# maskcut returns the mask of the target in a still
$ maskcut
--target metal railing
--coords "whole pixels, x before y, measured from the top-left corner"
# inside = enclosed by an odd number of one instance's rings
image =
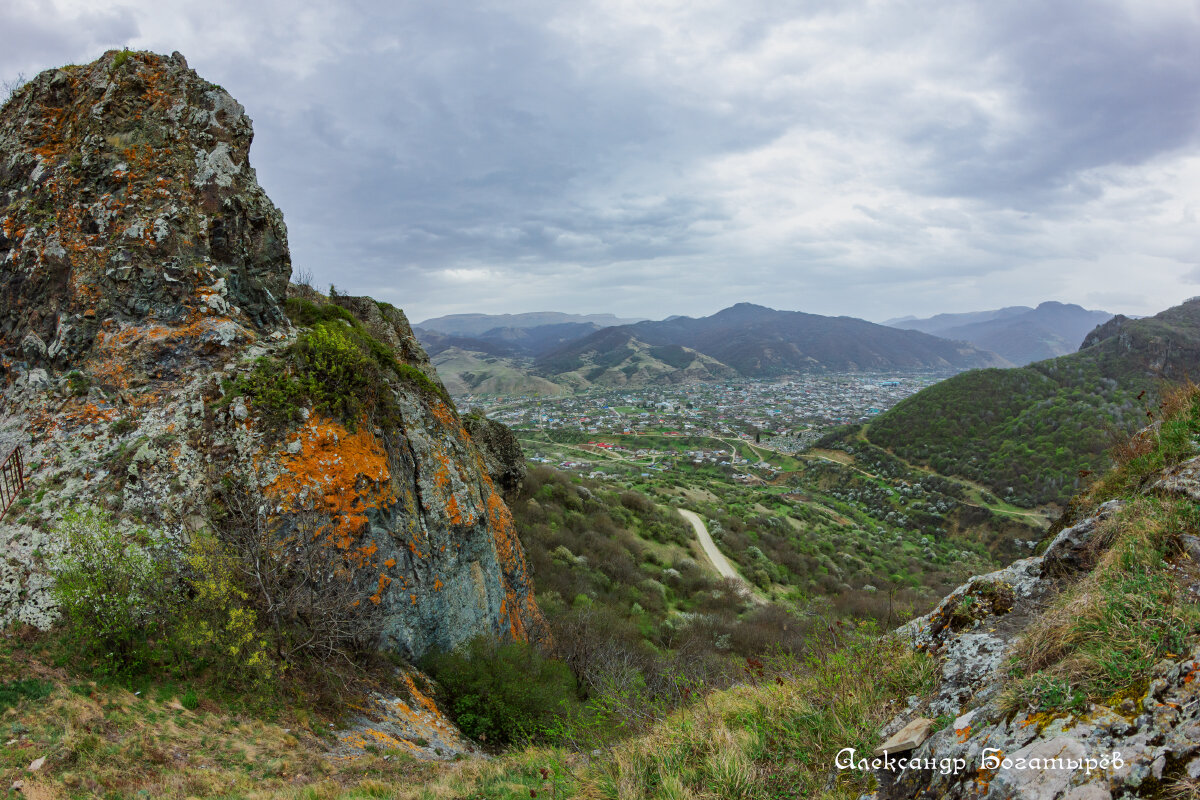
[[[4,454],[0,464],[0,518],[2,518],[25,488],[25,477],[21,445],[15,444]]]

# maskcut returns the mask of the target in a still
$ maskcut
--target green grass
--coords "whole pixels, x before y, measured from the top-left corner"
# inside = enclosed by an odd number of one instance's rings
[[[1079,707],[1084,701],[1102,699],[1146,681],[1157,661],[1182,654],[1200,633],[1200,607],[1185,589],[1200,576],[1200,567],[1181,555],[1181,534],[1200,535],[1200,509],[1187,498],[1146,496],[1140,491],[1149,477],[1200,452],[1200,388],[1189,385],[1166,395],[1160,429],[1144,431],[1117,451],[1118,466],[1097,482],[1079,505],[1088,507],[1116,497],[1127,503],[1093,535],[1090,545],[1095,568],[1079,577],[1031,627],[1020,641],[1005,702],[1010,709],[1062,710]]]
[[[52,683],[31,678],[26,678],[7,682],[0,685],[0,713],[15,706],[24,700],[38,700],[48,696],[54,688]]]

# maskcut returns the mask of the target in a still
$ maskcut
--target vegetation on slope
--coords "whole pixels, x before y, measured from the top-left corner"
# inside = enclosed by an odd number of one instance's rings
[[[1105,461],[1104,451],[1112,443],[1111,427],[1124,427],[1138,416],[1134,393],[1114,387],[1102,395],[1094,390],[1104,382],[1073,381],[1063,384],[1032,367],[1008,370],[993,369],[964,373],[913,395],[870,423],[868,439],[915,463],[926,464],[942,474],[959,475],[986,485],[1003,500],[1025,507],[1066,500],[1078,487],[1080,470],[1098,471]]]
[[[245,394],[270,422],[282,429],[300,420],[301,408],[307,404],[340,421],[353,433],[365,412],[375,419],[386,421],[398,414],[389,387],[391,380],[405,381],[452,406],[452,402],[443,389],[412,365],[399,361],[391,348],[374,337],[349,310],[330,302],[315,303],[301,298],[290,298],[286,304],[286,310],[293,323],[304,329],[280,359],[262,358],[253,371],[227,387],[227,398]]]
[[[1103,699],[1145,683],[1153,666],[1163,658],[1185,652],[1200,633],[1200,607],[1189,589],[1200,577],[1200,566],[1186,554],[1185,537],[1200,534],[1200,507],[1188,497],[1159,493],[1145,494],[1146,482],[1168,468],[1200,453],[1200,387],[1190,384],[1167,392],[1161,404],[1161,418],[1112,452],[1117,465],[1073,502],[1074,513],[1112,499],[1125,502],[1094,540],[1089,556],[1094,566],[1057,599],[1053,607],[1025,634],[1013,663],[1013,682],[1008,699],[1012,705],[1051,710],[1082,706],[1085,702]]]
[[[1080,352],[1011,370],[981,370],[961,374],[911,396],[872,422],[867,433],[871,441],[914,463],[927,465],[944,474],[962,476],[983,484],[1004,500],[1027,507],[1045,503],[1063,504],[1079,488],[1081,474],[1102,472],[1107,464],[1106,450],[1151,416],[1162,380],[1183,380],[1200,369],[1200,300],[1193,300],[1149,318],[1133,321],[1118,317],[1091,333]]]

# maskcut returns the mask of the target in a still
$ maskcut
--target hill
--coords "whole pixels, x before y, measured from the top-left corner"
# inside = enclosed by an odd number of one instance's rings
[[[453,396],[460,397],[468,395],[524,395],[553,396],[570,392],[570,386],[548,380],[533,373],[529,360],[521,357],[505,357],[455,346],[440,350],[431,359],[447,389]]]
[[[679,317],[659,322],[645,322],[600,331],[548,354],[537,365],[550,374],[572,364],[579,353],[590,352],[600,362],[620,361],[619,351],[626,346],[629,336],[649,347],[678,346],[701,354],[731,368],[744,377],[763,378],[798,372],[829,371],[942,369],[950,370],[1007,365],[1003,359],[966,344],[956,343],[914,331],[904,331],[848,317],[830,317],[791,311],[779,311],[743,302],[704,318]]]
[[[963,373],[911,396],[874,420],[866,433],[869,440],[910,461],[930,466],[944,474],[959,475],[984,484],[1003,499],[1023,506],[1064,502],[1080,484],[1080,471],[1096,472],[1105,468],[1106,451],[1120,431],[1127,432],[1154,413],[1154,400],[1161,380],[1181,380],[1200,373],[1200,300],[1194,299],[1152,317],[1134,320],[1118,316],[1089,334],[1079,352],[1012,370],[982,370]]]
[[[527,312],[529,313],[492,315],[486,314],[458,314],[428,319],[418,324],[417,327],[446,334],[471,337],[499,328],[520,329],[570,323],[594,325],[599,328],[638,322],[639,318],[621,318],[609,313],[581,315],[558,312]]]
[[[727,380],[738,376],[734,370],[712,358],[685,347],[673,344],[652,345],[638,339],[629,327],[621,326],[602,330],[557,349],[536,360],[535,364],[539,372],[552,377],[555,381],[579,387],[595,385],[602,386],[651,385],[658,383],[684,383],[696,381]]]
[[[1104,311],[1087,310],[1077,305],[1046,301],[1034,309],[1026,307],[1010,307],[993,311],[962,314],[943,314],[927,319],[907,319],[887,323],[895,327],[921,331],[944,338],[969,342],[977,347],[997,353],[1018,366],[1074,352],[1078,349],[1085,336],[1097,326],[1107,322],[1113,315]]]
[[[535,358],[604,328],[593,323],[579,323],[567,322],[525,327],[509,327],[493,328],[473,336],[453,335],[430,329],[414,328],[414,332],[431,357],[451,347],[497,356]]]

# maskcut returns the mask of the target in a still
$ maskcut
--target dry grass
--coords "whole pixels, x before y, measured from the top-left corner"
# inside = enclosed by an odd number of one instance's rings
[[[1195,514],[1189,503],[1153,498],[1141,498],[1131,502],[1114,520],[1115,540],[1091,572],[1070,588],[1029,628],[1017,646],[1016,660],[1028,676],[1013,685],[1008,698],[1010,708],[1033,707],[1047,709],[1079,704],[1084,699],[1100,699],[1142,681],[1156,661],[1185,649],[1188,640],[1200,631],[1200,613],[1194,604],[1183,602],[1183,585],[1196,579],[1197,565],[1179,557],[1178,533],[1195,528]]]
[[[117,688],[67,687],[70,679],[61,672],[52,673],[59,686],[43,701],[23,700],[0,717],[0,779],[26,779],[25,797],[59,800],[88,797],[239,798],[246,800],[360,800],[367,797],[400,800],[514,800],[527,797],[627,800],[807,797],[854,798],[862,788],[861,776],[848,776],[826,786],[834,753],[843,746],[869,748],[876,743],[878,731],[909,695],[928,686],[935,668],[931,658],[856,630],[842,634],[842,644],[802,662],[788,658],[769,663],[753,684],[713,693],[661,721],[648,734],[622,743],[594,758],[557,749],[529,748],[489,760],[474,759],[451,763],[421,763],[400,752],[370,754],[355,760],[330,760],[323,739],[310,732],[212,710],[187,711],[175,697],[148,691],[140,696]],[[27,764],[43,754],[48,760],[38,776],[26,774]],[[0,671],[13,671],[9,658]]]

